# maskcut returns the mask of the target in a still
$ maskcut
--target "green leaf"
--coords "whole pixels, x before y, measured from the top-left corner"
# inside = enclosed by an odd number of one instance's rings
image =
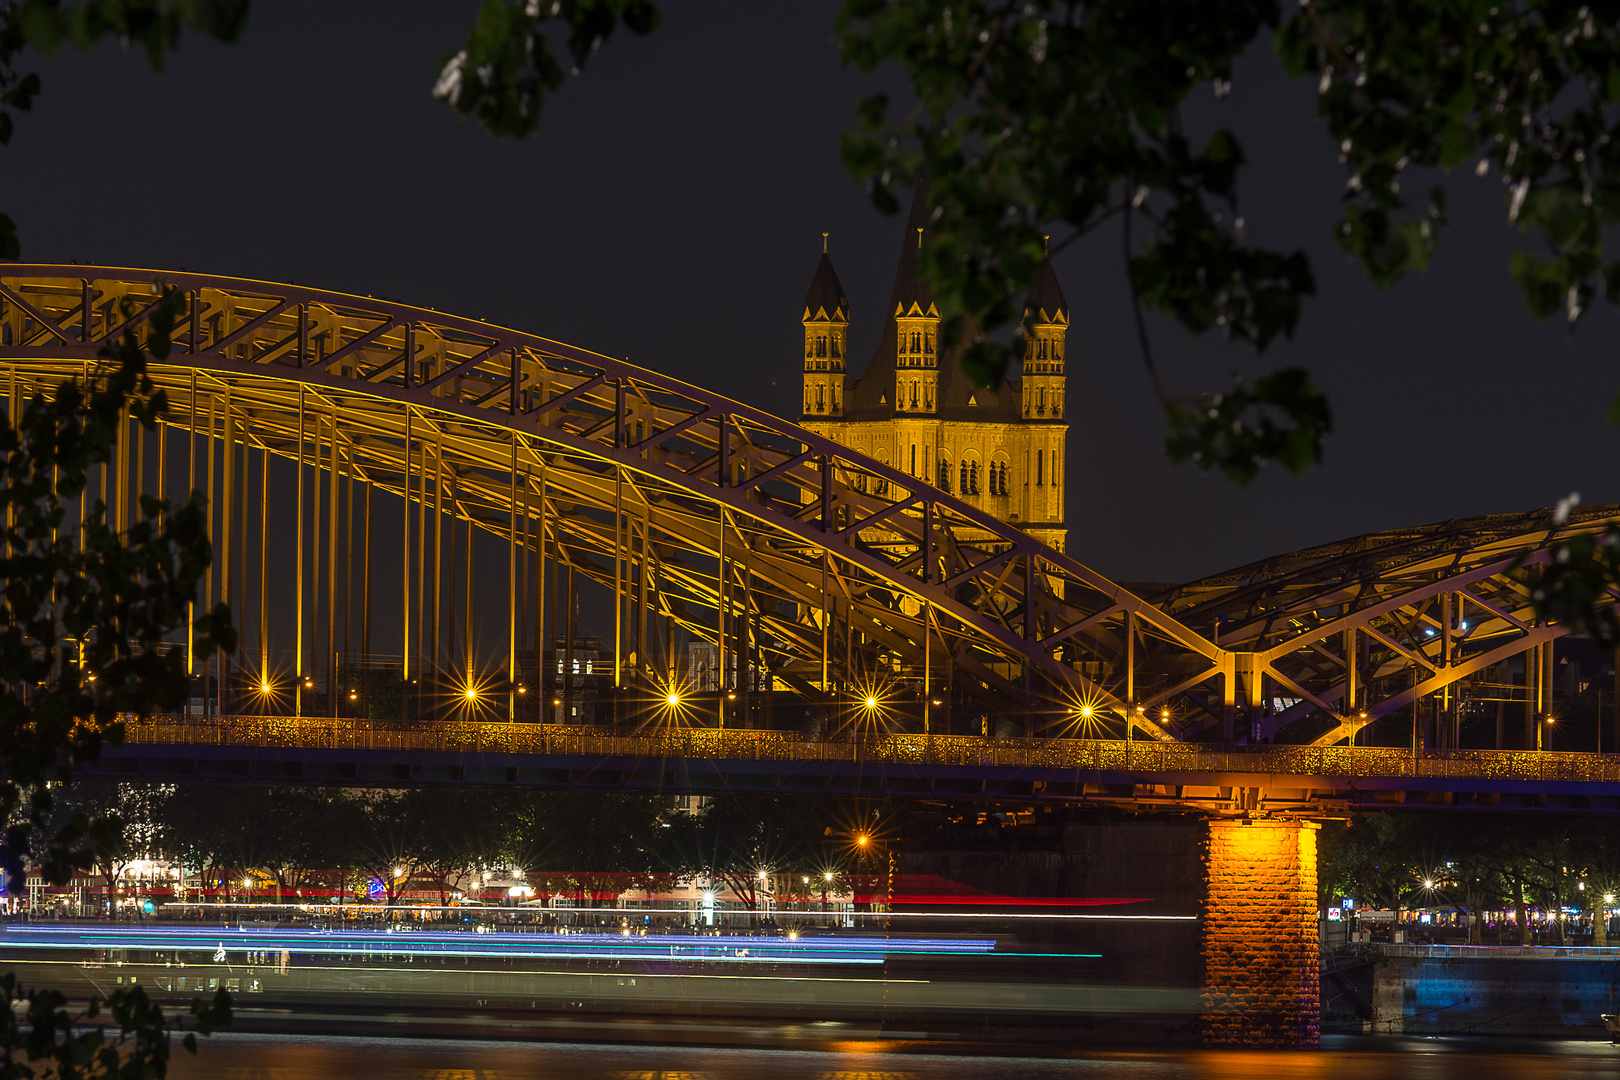
[[[1274,372],[1257,381],[1251,391],[1238,381],[1229,391],[1188,404],[1172,402],[1165,405],[1170,431],[1165,447],[1172,462],[1192,461],[1204,470],[1217,469],[1237,484],[1250,484],[1267,460],[1277,460],[1298,477],[1322,458],[1326,437],[1332,428],[1331,412],[1325,397],[1316,389],[1304,369],[1290,368]]]

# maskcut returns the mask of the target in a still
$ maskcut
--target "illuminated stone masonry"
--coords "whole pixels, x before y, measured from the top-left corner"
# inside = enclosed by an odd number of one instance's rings
[[[1019,373],[990,389],[976,384],[962,371],[960,346],[945,347],[938,337],[942,319],[918,266],[932,216],[925,187],[918,187],[905,234],[877,351],[859,377],[848,373],[847,343],[852,311],[825,247],[804,304],[803,426],[946,492],[1060,552],[1066,543],[1063,479],[1068,425],[1065,418],[1066,357],[1070,310],[1049,258],[1024,304]]]
[[[1320,1037],[1320,977],[1317,915],[1317,826],[1310,822],[1243,819],[1211,820],[1206,859],[1206,891],[1203,948],[1204,975],[1202,1039],[1205,1045],[1286,1048],[1317,1047]]]

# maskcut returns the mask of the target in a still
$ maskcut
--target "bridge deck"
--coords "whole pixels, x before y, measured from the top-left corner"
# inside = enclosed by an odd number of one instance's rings
[[[365,720],[252,716],[129,721],[125,745],[106,749],[95,775],[357,784],[438,783],[619,788],[676,792],[735,790],[1098,802],[1221,810],[1242,809],[1326,813],[1362,806],[1444,806],[1620,810],[1620,755],[1482,750],[1421,751],[1341,746],[1245,746],[1112,740],[1022,739],[880,733],[828,741],[763,730],[674,729],[630,734],[578,727],[462,721],[413,725]]]

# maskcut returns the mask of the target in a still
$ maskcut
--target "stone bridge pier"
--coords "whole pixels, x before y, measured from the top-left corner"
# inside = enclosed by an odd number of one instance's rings
[[[1292,1048],[1316,1047],[1320,1037],[1320,990],[1317,867],[1317,825],[1306,820],[1210,819],[1204,856],[1205,890],[1202,933],[1203,999],[1200,1039],[1205,1045]]]
[[[1310,1049],[1319,1043],[1320,990],[1317,915],[1317,825],[1306,821],[1252,817],[1133,817],[1082,815],[1060,824],[1054,812],[1052,825],[906,845],[897,856],[898,873],[934,876],[1002,896],[1085,898],[1105,906],[1069,909],[1102,915],[1046,922],[1027,918],[998,925],[993,914],[984,916],[983,930],[1015,935],[1024,947],[1084,954],[1073,970],[1074,982],[1102,992],[1098,1012],[1053,1014],[1046,1038],[1074,1042]],[[922,919],[907,925],[904,905],[896,910],[895,925],[930,932],[938,927]]]

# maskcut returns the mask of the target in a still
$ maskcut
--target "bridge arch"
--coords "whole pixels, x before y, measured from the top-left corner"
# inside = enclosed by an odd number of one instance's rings
[[[1017,717],[1025,734],[1201,737],[1305,732],[1317,742],[1346,739],[1368,722],[1564,633],[1535,623],[1507,566],[1525,548],[1533,566],[1555,538],[1542,513],[1390,533],[1296,554],[1144,598],[931,485],[768,414],[680,380],[535,335],[372,297],[202,274],[33,263],[0,271],[0,358],[18,394],[86,371],[107,339],[141,329],[165,286],[188,297],[171,356],[152,370],[174,404],[171,425],[230,437],[266,457],[310,462],[415,507],[417,525],[387,539],[426,546],[429,502],[457,522],[507,539],[511,551],[570,567],[613,595],[614,683],[651,691],[658,619],[712,645],[720,670],[760,666],[790,695],[851,713],[867,695],[901,698],[925,727],[941,683],[978,708]],[[401,661],[409,663],[426,598],[402,580]],[[1440,632],[1437,600],[1478,613],[1473,630]],[[1618,518],[1611,507],[1583,510],[1562,532],[1597,529]],[[1404,689],[1394,686],[1405,668],[1427,673]],[[516,674],[517,630],[508,644],[508,677]],[[1408,640],[1430,626],[1443,641]]]

